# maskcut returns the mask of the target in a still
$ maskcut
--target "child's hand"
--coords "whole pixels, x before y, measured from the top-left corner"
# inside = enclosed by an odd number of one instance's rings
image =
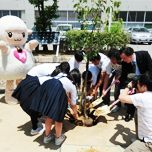
[[[78,118],[78,114],[75,114],[73,115],[76,120]]]

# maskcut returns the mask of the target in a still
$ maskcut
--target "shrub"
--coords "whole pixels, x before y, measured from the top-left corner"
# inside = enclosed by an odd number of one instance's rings
[[[122,46],[126,46],[130,41],[130,36],[122,31],[121,32],[119,31],[118,33],[112,32],[94,32],[92,50],[95,50],[96,52],[100,52],[104,50],[109,50],[111,48],[118,48]],[[76,50],[74,51],[80,50],[82,49],[84,45],[91,33],[90,32],[81,30],[82,31],[70,31],[66,32],[66,37],[65,46],[68,48]]]

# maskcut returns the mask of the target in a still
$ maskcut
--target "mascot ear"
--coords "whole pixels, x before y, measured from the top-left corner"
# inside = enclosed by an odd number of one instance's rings
[[[28,29],[27,32],[28,30],[28,35],[31,35],[33,31],[33,30]]]

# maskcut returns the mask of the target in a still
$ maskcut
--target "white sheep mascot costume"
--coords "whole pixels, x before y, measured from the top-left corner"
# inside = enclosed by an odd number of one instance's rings
[[[32,34],[32,31],[27,29],[27,27],[23,21],[19,18],[15,16],[8,15],[0,18],[0,78],[3,79],[8,80],[6,81],[5,94],[5,99],[6,103],[11,104],[17,104],[19,100],[17,100],[11,96],[14,90],[14,84],[18,85],[21,80],[25,77],[27,73],[34,65],[34,57],[33,59],[32,51],[38,44],[37,40],[32,40],[27,43],[26,43],[28,36],[28,34]]]

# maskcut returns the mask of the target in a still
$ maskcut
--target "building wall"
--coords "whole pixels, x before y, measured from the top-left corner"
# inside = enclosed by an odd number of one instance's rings
[[[21,17],[24,22],[26,23],[27,27],[31,29],[33,27],[35,14],[34,15],[34,11],[35,13],[33,5],[32,5],[27,1],[29,0],[0,0],[0,11],[9,10],[18,10],[22,12],[22,17]]]
[[[152,6],[151,8],[152,2],[151,0],[121,0],[121,5],[119,9],[121,10],[119,11],[152,11]]]
[[[11,13],[11,10],[18,10],[22,12],[21,14],[21,18],[26,22],[27,27],[31,29],[34,25],[34,20],[35,22],[34,16],[35,18],[35,12],[37,9],[32,6],[34,5],[29,4],[28,0],[0,0],[0,11],[9,10]],[[152,6],[151,8],[152,1],[150,0],[121,0],[121,5],[119,9],[121,11],[119,12],[124,11],[151,11],[152,13]],[[58,4],[59,6],[59,11],[64,11],[68,13],[70,11],[74,11],[73,6],[79,0],[74,0],[74,2],[71,0],[59,0]],[[53,1],[51,0],[47,1],[49,2],[45,2],[45,5],[52,5]],[[131,25],[135,25],[133,23],[129,24],[125,23],[125,25],[129,25],[127,27]],[[103,18],[107,17],[106,16],[103,12],[102,17]],[[66,21],[63,22],[69,23],[68,22],[68,17]],[[87,4],[90,6],[90,3]],[[108,1],[108,5],[110,4]],[[55,22],[58,23],[58,21]],[[56,23],[55,27],[57,25]],[[70,23],[72,23],[71,21]]]

